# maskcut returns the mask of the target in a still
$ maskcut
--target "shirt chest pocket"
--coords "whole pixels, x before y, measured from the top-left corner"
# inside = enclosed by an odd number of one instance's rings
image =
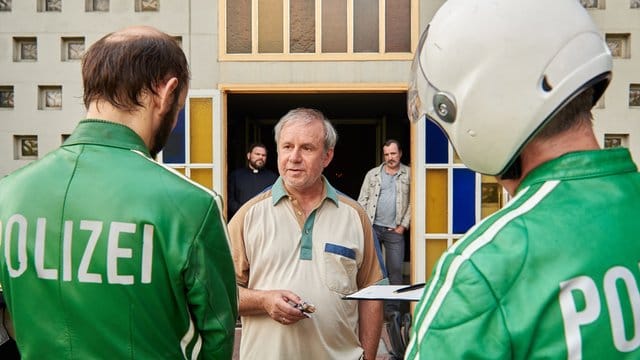
[[[408,193],[410,185],[410,180],[407,178],[401,178],[400,180],[400,184],[402,192],[404,193]]]
[[[356,283],[357,269],[356,253],[353,249],[343,246],[326,242],[323,255],[325,268],[325,285],[331,290],[344,295],[351,294],[357,290],[357,281]]]

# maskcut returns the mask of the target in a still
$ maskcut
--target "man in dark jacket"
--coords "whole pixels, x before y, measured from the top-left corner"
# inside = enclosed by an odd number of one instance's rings
[[[237,169],[230,174],[228,184],[228,219],[231,219],[237,210],[247,201],[274,183],[277,178],[276,174],[265,167],[267,159],[267,150],[265,145],[260,143],[255,143],[250,146],[246,155],[247,159],[247,166],[242,168]]]

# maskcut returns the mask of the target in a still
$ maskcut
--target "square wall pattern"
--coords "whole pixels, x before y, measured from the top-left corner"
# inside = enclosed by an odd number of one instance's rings
[[[14,160],[34,160],[38,158],[38,137],[35,135],[15,135],[14,138]]]

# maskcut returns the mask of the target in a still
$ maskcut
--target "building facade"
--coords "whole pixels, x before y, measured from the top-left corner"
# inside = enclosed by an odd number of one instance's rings
[[[196,181],[225,195],[227,173],[243,164],[247,145],[258,140],[266,144],[270,153],[268,166],[276,169],[272,126],[287,110],[301,106],[318,108],[331,119],[341,136],[334,161],[325,172],[331,183],[355,198],[367,170],[381,162],[381,146],[387,138],[397,138],[405,146],[403,161],[411,164],[413,217],[410,238],[411,281],[425,281],[439,255],[471,226],[503,205],[507,197],[494,179],[471,172],[460,161],[442,133],[428,122],[410,126],[406,114],[406,93],[412,56],[421,31],[444,0],[33,0],[0,0],[0,177],[12,172],[58,147],[84,116],[79,62],[84,50],[105,34],[133,24],[151,25],[174,36],[181,44],[191,65],[192,79],[187,102],[169,142],[158,160],[170,165]],[[580,0],[600,27],[614,56],[614,74],[611,86],[595,109],[595,128],[602,146],[628,146],[637,161],[640,155],[640,0]]]

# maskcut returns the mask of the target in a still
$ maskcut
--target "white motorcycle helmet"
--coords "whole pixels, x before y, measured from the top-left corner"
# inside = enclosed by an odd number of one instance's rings
[[[448,0],[437,12],[421,37],[412,67],[412,77],[408,94],[408,114],[414,123],[424,116],[433,121],[444,131],[463,162],[472,170],[489,175],[504,175],[526,144],[547,121],[568,102],[587,88],[595,87],[594,105],[610,82],[612,63],[611,54],[601,34],[586,11],[577,0]]]

